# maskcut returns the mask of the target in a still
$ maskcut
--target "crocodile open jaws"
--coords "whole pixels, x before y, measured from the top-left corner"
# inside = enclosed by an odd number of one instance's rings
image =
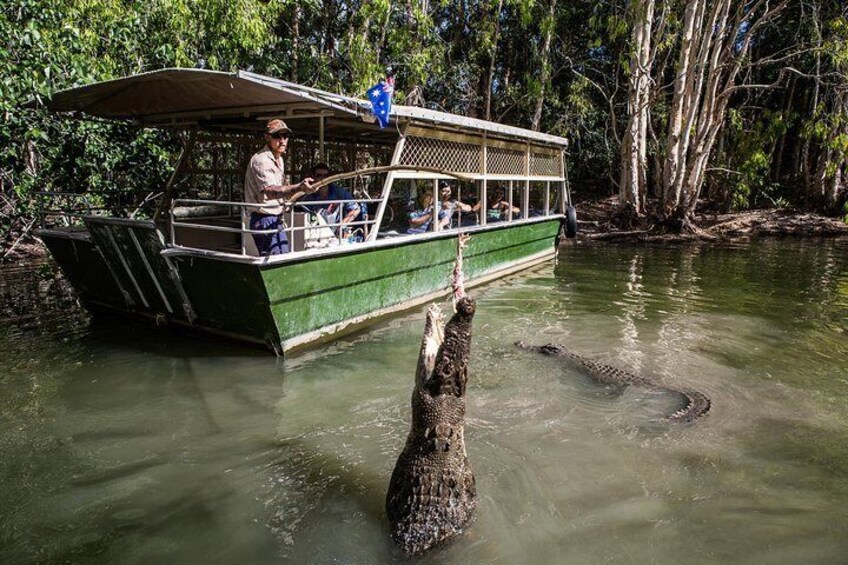
[[[465,294],[462,269],[462,251],[466,238],[460,237],[456,263],[452,277],[455,313],[443,328],[444,317],[437,305],[431,305],[427,314],[412,397],[411,429],[404,448],[396,463],[387,492],[386,507],[393,539],[406,554],[417,555],[461,533],[472,518],[477,502],[475,479],[466,454],[464,436],[464,424],[472,323],[476,307],[475,300]]]
[[[707,414],[711,406],[711,400],[703,393],[689,389],[676,389],[661,385],[647,378],[610,365],[604,364],[573,352],[561,345],[549,344],[539,346],[527,344],[521,340],[514,344],[520,348],[567,359],[597,382],[604,385],[620,387],[634,385],[656,390],[662,390],[680,395],[685,401],[685,406],[665,418],[667,421],[681,423],[692,422],[698,418]]]

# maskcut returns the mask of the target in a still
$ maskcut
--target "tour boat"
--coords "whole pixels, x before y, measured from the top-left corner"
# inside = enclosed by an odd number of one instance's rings
[[[43,227],[38,233],[91,313],[119,313],[155,322],[156,326],[179,326],[266,347],[280,355],[351,330],[377,319],[446,295],[459,233],[472,236],[464,253],[466,285],[476,285],[554,258],[561,236],[574,236],[577,221],[570,200],[565,163],[567,138],[419,107],[392,106],[389,127],[380,128],[367,101],[243,71],[233,73],[191,69],[164,69],[56,92],[45,104],[51,110],[78,118],[116,121],[143,128],[168,128],[184,146],[174,171],[159,193],[147,195],[142,204],[155,204],[155,210],[141,206],[117,215],[88,193],[44,192]],[[293,132],[284,158],[287,180],[296,183],[321,161],[340,173],[329,179],[349,189],[352,199],[323,202],[325,208],[355,202],[362,211],[359,220],[343,225],[310,201],[310,208],[292,197],[283,215],[291,251],[265,258],[256,252],[241,191],[247,162],[263,145],[263,125],[273,117],[282,118]],[[423,192],[432,192],[433,201],[440,202],[439,183],[450,182],[454,200],[438,204],[446,217],[422,233],[407,233],[408,206]]]

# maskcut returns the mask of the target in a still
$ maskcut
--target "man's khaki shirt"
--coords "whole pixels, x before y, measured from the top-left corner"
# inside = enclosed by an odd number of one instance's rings
[[[283,207],[278,199],[264,192],[265,188],[271,186],[284,186],[284,167],[282,157],[276,158],[270,148],[266,145],[263,149],[252,156],[246,171],[244,186],[245,203],[272,203],[276,205],[259,208],[249,207],[248,211],[271,215],[277,215],[283,213]]]

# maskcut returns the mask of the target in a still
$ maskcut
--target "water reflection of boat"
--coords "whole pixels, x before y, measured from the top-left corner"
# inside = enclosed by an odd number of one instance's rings
[[[266,346],[280,353],[430,300],[446,292],[459,230],[473,235],[464,262],[470,286],[552,259],[564,224],[573,233],[573,209],[569,205],[564,156],[568,141],[561,137],[420,108],[399,106],[392,108],[392,127],[379,129],[363,101],[242,71],[231,73],[170,68],[58,92],[46,105],[56,112],[80,112],[93,118],[128,121],[143,127],[175,129],[185,142],[182,154],[149,219],[113,217],[48,205],[43,212],[47,223],[39,233],[91,312],[116,311]],[[314,214],[293,202],[284,214],[292,252],[271,257],[257,257],[240,193],[247,158],[261,146],[260,135],[265,119],[279,114],[294,131],[287,157],[287,170],[305,174],[319,160],[350,172],[336,177],[354,183],[355,201],[368,211],[359,221],[343,226],[319,222]],[[402,204],[426,190],[438,201],[438,182],[451,179],[457,199],[474,202],[476,213],[454,218],[444,227],[435,222],[427,232],[407,235]],[[508,213],[496,222],[485,213],[494,195],[502,193],[509,203]],[[53,199],[68,195],[44,193]]]

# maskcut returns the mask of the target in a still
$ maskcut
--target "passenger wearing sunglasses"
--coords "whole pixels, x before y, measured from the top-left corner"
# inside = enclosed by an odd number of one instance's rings
[[[284,184],[284,167],[283,158],[291,131],[282,119],[272,119],[267,122],[264,135],[266,146],[252,157],[246,171],[244,187],[245,202],[249,204],[266,204],[261,207],[248,207],[250,214],[248,227],[252,230],[277,230],[273,233],[252,234],[260,256],[269,256],[287,252],[289,248],[282,220],[283,202],[287,197],[298,191],[315,192],[311,185],[313,178],[307,178],[296,184],[288,185]]]

